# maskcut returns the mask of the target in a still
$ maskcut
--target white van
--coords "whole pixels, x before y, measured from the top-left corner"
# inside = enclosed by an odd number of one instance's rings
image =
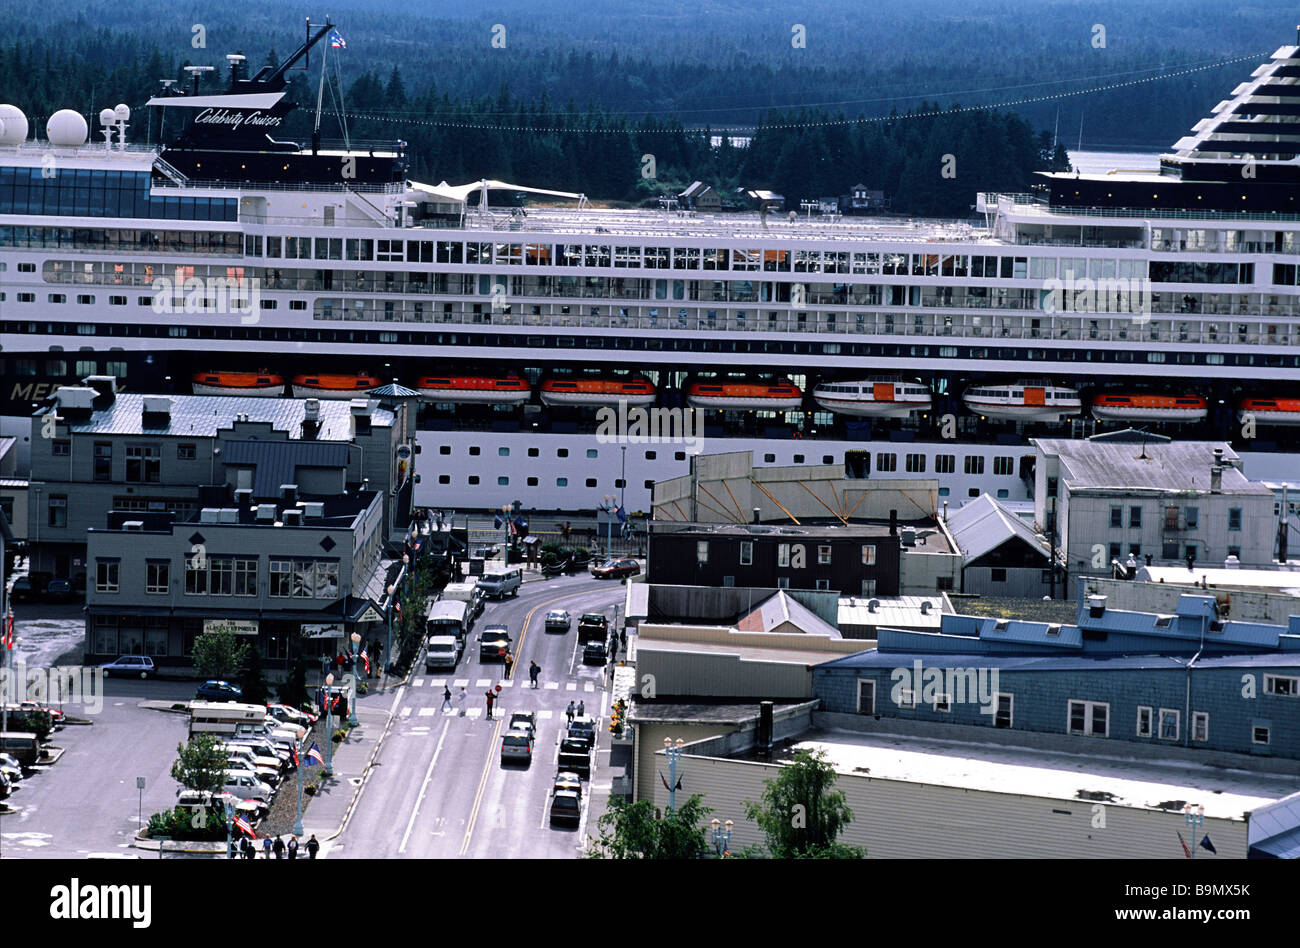
[[[441,600],[430,603],[428,609],[425,633],[428,637],[454,636],[463,644],[468,635],[470,624],[468,620],[468,605],[464,601],[454,600]]]
[[[425,659],[426,671],[432,672],[438,669],[455,669],[459,662],[462,650],[462,640],[453,635],[432,635],[427,640]]]
[[[522,581],[521,571],[516,568],[484,574],[477,582],[477,588],[488,598],[501,599],[508,595],[517,597]]]

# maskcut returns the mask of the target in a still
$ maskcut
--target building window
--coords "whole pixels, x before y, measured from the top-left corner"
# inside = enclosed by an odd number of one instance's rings
[[[1122,543],[1109,543],[1109,556],[1112,561],[1118,560],[1122,554]]]
[[[1178,559],[1178,544],[1177,540],[1164,540],[1162,543],[1162,559],[1169,560],[1174,560]]]
[[[936,591],[952,591],[954,588],[954,581],[952,576],[940,576],[936,578]]]
[[[1185,522],[1187,529],[1194,530],[1198,528],[1199,518],[1198,508],[1194,507],[1189,507],[1184,509]]]
[[[55,456],[71,456],[71,441],[66,439],[57,439],[52,441],[52,454]]]
[[[170,562],[165,560],[149,560],[146,565],[146,580],[145,593],[150,594],[167,594],[169,590],[169,582]]]
[[[1148,738],[1152,736],[1153,730],[1153,707],[1141,706],[1137,708],[1136,737]]]
[[[709,545],[708,541],[702,540],[697,542],[696,546],[697,558],[697,563],[702,566],[707,564],[709,555]]]
[[[1007,580],[1007,570],[1004,568],[991,568],[991,581],[997,583],[1005,583]]]
[[[828,591],[830,588],[828,579],[817,579],[815,582],[815,589],[823,591]]]
[[[1227,546],[1227,556],[1234,556],[1240,559],[1241,555],[1241,550],[1240,546]]]
[[[777,567],[789,567],[790,563],[790,544],[786,543],[782,543],[777,545]]]
[[[292,590],[293,562],[289,560],[271,559],[269,566],[269,596],[277,598],[285,598],[290,597]]]
[[[192,443],[181,443],[177,445],[176,456],[178,460],[194,460],[196,457],[196,445]]]
[[[789,577],[782,577],[778,577],[777,582],[777,589],[789,589]]]
[[[1264,693],[1268,695],[1295,697],[1300,696],[1300,677],[1283,676],[1264,674]]]
[[[1081,701],[1072,700],[1068,702],[1068,733],[1104,737],[1108,736],[1109,705],[1101,702]]]
[[[1129,513],[1130,522],[1129,523],[1130,528],[1140,528],[1142,523],[1142,508],[1139,506],[1131,506]]]
[[[95,587],[97,593],[117,593],[119,589],[120,562],[115,559],[108,560],[99,558],[96,563],[96,570]]]
[[[236,558],[233,562],[234,596],[257,596],[257,575],[258,559],[252,559]]]
[[[876,562],[876,546],[873,544],[864,544],[862,547],[862,566],[875,566]]]
[[[1012,728],[1013,722],[1014,696],[1009,693],[999,693],[995,694],[996,702],[996,710],[994,718],[994,727],[999,728]]]
[[[903,709],[915,709],[916,703],[916,696],[914,690],[910,689],[898,689],[892,696],[894,697],[898,708]]]
[[[876,682],[872,680],[860,680],[858,681],[857,698],[857,713],[870,715],[875,713]]]
[[[832,547],[829,545],[818,545],[818,565],[830,565],[832,561]]]
[[[1159,713],[1159,728],[1158,733],[1159,739],[1175,741],[1179,739],[1180,727],[1180,710],[1160,708]]]
[[[873,579],[863,579],[861,585],[861,595],[868,598],[875,597],[877,588],[877,580]]]
[[[158,445],[137,445],[127,445],[126,454],[126,481],[134,483],[161,483],[161,451]]]
[[[946,713],[951,712],[951,695],[947,694],[934,694],[932,706],[935,712]]]
[[[1263,725],[1252,725],[1252,743],[1260,745],[1268,745],[1270,742],[1270,727]]]
[[[739,564],[745,566],[752,565],[753,561],[753,541],[741,541],[739,545]]]
[[[1110,528],[1122,528],[1122,507],[1117,505],[1110,506]]]
[[[1242,508],[1229,508],[1228,515],[1228,529],[1231,531],[1239,531],[1242,527]]]
[[[208,577],[207,564],[198,554],[192,557],[187,557],[185,561],[185,594],[190,595],[207,595],[207,583]]]
[[[65,528],[67,524],[67,495],[51,495],[48,502],[48,526],[56,528]]]
[[[1191,737],[1193,741],[1208,742],[1209,716],[1208,712],[1196,711],[1192,713],[1192,720],[1191,724],[1192,730]]]

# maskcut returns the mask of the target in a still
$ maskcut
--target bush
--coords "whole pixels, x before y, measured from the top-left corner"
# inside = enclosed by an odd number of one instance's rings
[[[150,837],[166,836],[174,840],[207,841],[224,840],[226,832],[224,817],[219,810],[205,810],[198,808],[177,807],[175,809],[152,814],[147,824],[146,833]]]
[[[349,729],[340,727],[333,732],[332,739],[335,743],[340,743],[344,741]]]
[[[39,743],[44,743],[53,729],[53,720],[49,712],[42,710],[26,711],[11,712],[8,717],[8,730],[15,732],[34,733]]]
[[[357,683],[357,691],[358,695],[364,695],[368,693],[369,686],[367,682],[362,681]]]

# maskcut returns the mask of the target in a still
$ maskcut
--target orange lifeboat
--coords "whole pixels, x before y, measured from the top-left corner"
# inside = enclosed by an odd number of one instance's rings
[[[195,395],[254,397],[275,397],[283,395],[285,390],[285,378],[268,372],[215,371],[195,373],[192,377],[192,390]]]
[[[796,410],[802,406],[803,394],[799,388],[787,380],[780,379],[767,382],[754,382],[704,379],[691,382],[686,389],[687,401],[692,408],[726,410],[770,410],[779,411]]]
[[[624,403],[631,407],[646,406],[654,403],[656,396],[655,386],[644,377],[600,376],[557,376],[544,380],[540,386],[540,397],[543,404],[550,406],[601,406]]]
[[[526,403],[531,395],[531,388],[527,380],[514,372],[496,375],[466,375],[426,376],[421,378],[416,386],[427,402],[518,405]]]
[[[1098,421],[1132,421],[1189,423],[1203,421],[1208,415],[1208,402],[1204,397],[1190,393],[1182,395],[1173,395],[1154,393],[1104,393],[1095,397],[1092,404],[1092,414]]]
[[[354,397],[384,384],[378,377],[363,373],[340,374],[298,375],[292,379],[292,388],[294,397],[299,398],[313,397],[331,399],[345,399]]]
[[[1260,425],[1268,425],[1289,426],[1300,425],[1300,398],[1243,398],[1239,405],[1239,420],[1246,423],[1250,418]]]

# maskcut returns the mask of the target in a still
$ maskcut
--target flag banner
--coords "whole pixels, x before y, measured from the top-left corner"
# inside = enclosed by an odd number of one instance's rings
[[[340,49],[346,49],[347,45],[345,40],[337,30],[332,30],[328,36],[331,48]]]
[[[1207,835],[1202,838],[1199,845],[1203,848],[1206,849],[1212,853],[1217,854],[1217,850],[1212,843]]]
[[[256,833],[253,827],[240,817],[236,816],[233,821],[233,826],[248,836],[254,839],[258,838]]]
[[[1183,839],[1181,832],[1177,832],[1178,838],[1186,858],[1193,858],[1192,852],[1188,847]]]
[[[313,763],[324,766],[324,759],[319,749],[317,744],[313,743],[306,756],[309,766]]]

